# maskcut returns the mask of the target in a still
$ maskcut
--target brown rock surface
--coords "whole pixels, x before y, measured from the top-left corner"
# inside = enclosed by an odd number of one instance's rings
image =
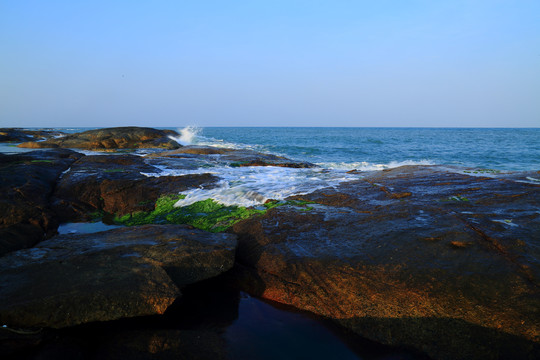
[[[263,216],[249,219],[235,225],[232,230],[239,236],[238,261],[249,269],[252,278],[245,285],[263,297],[326,316],[362,335],[382,343],[414,347],[437,359],[468,359],[537,358],[540,354],[540,293],[539,288],[540,260],[540,186],[521,182],[526,179],[526,174],[490,178],[456,173],[435,167],[403,167],[392,170],[367,174],[360,180],[295,198],[314,202],[311,211],[300,211],[289,206],[276,207]]]
[[[91,130],[79,133],[71,134],[62,137],[39,142],[29,142],[20,144],[19,147],[28,148],[71,148],[91,150],[124,149],[153,148],[176,149],[181,146],[174,140],[168,137],[179,135],[171,130],[160,130],[151,128],[139,127],[116,127]]]
[[[0,324],[5,324],[9,327],[44,327],[61,328],[84,323],[163,313],[180,294],[179,288],[220,274],[233,266],[236,242],[234,234],[212,234],[177,225],[148,225],[139,227],[121,228],[99,233],[80,235],[62,235],[43,242],[34,248],[17,251],[0,258]]]
[[[159,173],[159,169],[145,163],[144,157],[132,155],[96,155],[84,157],[72,165],[70,169],[57,184],[54,194],[54,209],[62,222],[85,219],[90,212],[101,211],[121,215],[138,211],[152,211],[155,202],[160,196],[170,194],[177,194],[181,191],[195,187],[210,187],[216,182],[217,178],[209,174],[195,174],[180,176],[149,177],[141,173]]]
[[[0,154],[0,256],[6,253],[31,246],[55,232],[58,224],[49,206],[49,201],[57,180],[66,169],[82,155],[66,149],[67,150],[34,151],[22,154],[10,155]]]
[[[235,167],[256,166],[274,166],[294,168],[309,168],[316,167],[316,165],[306,162],[292,160],[285,157],[243,149],[237,149],[221,148],[206,146],[185,146],[180,149],[152,154],[147,155],[150,158],[173,158],[180,159],[185,158],[192,159],[205,160],[209,163],[218,163]]]

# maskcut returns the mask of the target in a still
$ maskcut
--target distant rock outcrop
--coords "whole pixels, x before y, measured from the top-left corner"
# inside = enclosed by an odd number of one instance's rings
[[[178,135],[175,131],[169,130],[160,130],[151,128],[139,127],[115,127],[85,131],[80,133],[70,134],[62,137],[39,142],[28,142],[20,144],[19,147],[28,148],[68,148],[94,150],[129,149],[148,148],[175,149],[182,147],[177,142],[169,137]]]
[[[322,190],[294,199],[312,202],[310,211],[299,211],[292,206],[275,207],[260,217],[254,217],[232,226],[239,239],[237,259],[251,274],[251,281],[244,281],[244,286],[262,297],[287,304],[331,318],[361,335],[386,344],[414,347],[438,359],[466,359],[537,358],[540,354],[540,213],[540,186],[512,180],[452,173],[436,167],[403,167],[369,174],[361,180]]]
[[[16,128],[0,128],[0,142],[28,142],[32,141],[43,140],[55,137],[63,136],[64,135],[61,131],[47,130],[28,130]]]

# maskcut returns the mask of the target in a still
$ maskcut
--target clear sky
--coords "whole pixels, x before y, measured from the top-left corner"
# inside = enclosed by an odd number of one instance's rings
[[[338,0],[194,1],[0,0],[0,127],[113,126],[135,125],[146,126],[419,126],[540,127],[540,0],[376,0]]]

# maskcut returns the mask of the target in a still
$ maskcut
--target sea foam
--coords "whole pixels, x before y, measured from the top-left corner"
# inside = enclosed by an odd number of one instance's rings
[[[202,129],[195,126],[189,126],[182,128],[178,128],[177,130],[180,135],[178,136],[169,136],[169,138],[184,146],[195,144],[197,139],[197,136],[201,133]]]
[[[187,197],[178,201],[176,206],[187,206],[201,200],[212,199],[227,206],[256,206],[262,204],[269,199],[282,200],[289,196],[306,194],[321,188],[336,186],[345,181],[357,180],[362,177],[357,174],[349,174],[345,171],[330,171],[320,168],[303,169],[268,166],[241,167],[218,166],[194,170],[176,169],[171,169],[164,167],[160,167],[161,173],[144,173],[145,176],[175,176],[200,173],[208,173],[218,176],[220,180],[215,188],[209,189],[194,189],[182,192]]]
[[[364,176],[360,173],[348,171],[355,169],[361,171],[373,171],[396,167],[403,165],[430,165],[434,163],[427,161],[418,162],[409,161],[384,164],[371,164],[366,162],[333,164],[327,163],[320,167],[314,168],[289,168],[270,166],[233,167],[221,165],[195,169],[173,169],[157,165],[161,172],[157,173],[141,173],[148,177],[160,176],[176,176],[194,174],[210,173],[220,178],[217,186],[211,189],[203,189],[199,188],[181,192],[186,196],[174,205],[178,207],[187,206],[199,201],[210,199],[227,206],[243,206],[247,207],[260,205],[269,199],[282,200],[290,196],[306,194],[322,188],[334,187],[344,182],[358,180]]]

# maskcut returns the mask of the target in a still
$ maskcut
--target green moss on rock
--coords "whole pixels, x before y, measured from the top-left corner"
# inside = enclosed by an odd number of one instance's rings
[[[138,212],[114,217],[114,223],[131,226],[135,225],[150,224],[162,224],[166,223],[181,224],[188,224],[200,229],[212,232],[220,232],[225,231],[236,223],[240,221],[256,215],[263,214],[268,210],[278,206],[289,205],[303,208],[299,210],[309,211],[313,208],[305,206],[309,202],[295,201],[269,201],[262,207],[252,208],[248,208],[240,206],[227,206],[210,199],[203,200],[184,207],[175,207],[174,204],[179,200],[186,197],[183,195],[167,195],[159,198],[156,202],[154,210],[150,212]]]

